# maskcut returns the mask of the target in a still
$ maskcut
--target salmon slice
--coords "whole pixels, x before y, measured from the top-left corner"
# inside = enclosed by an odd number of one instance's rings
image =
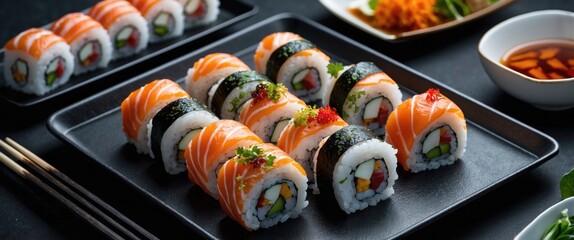
[[[241,60],[235,56],[227,53],[212,53],[200,59],[193,64],[193,68],[189,69],[186,82],[186,89],[191,95],[193,97],[205,104],[207,103],[208,90],[219,80],[239,71],[247,71],[251,69]]]
[[[234,152],[238,147],[251,145],[264,142],[256,135],[244,125],[234,120],[220,120],[205,126],[194,138],[185,151],[184,155],[186,160],[188,171],[188,176],[190,181],[198,185],[207,193],[218,199],[216,187],[217,183],[216,179],[217,175],[216,171],[218,167],[234,155]]]
[[[414,145],[420,143],[415,143],[415,139],[426,130],[427,127],[449,115],[452,115],[464,121],[464,115],[461,109],[452,101],[443,95],[437,92],[433,94],[430,90],[422,94],[416,95],[400,104],[396,109],[392,111],[387,121],[386,130],[386,140],[398,150],[397,157],[398,162],[402,165],[405,170],[409,170],[407,163]],[[463,128],[466,132],[466,123]]]
[[[131,4],[132,4],[140,11],[143,16],[147,15],[150,10],[151,9],[157,4],[161,2],[166,0],[129,0]]]
[[[278,169],[288,166],[295,168],[298,173],[304,176],[307,175],[304,169],[287,154],[276,146],[269,143],[262,143],[256,145],[263,150],[264,154],[268,154],[275,157],[272,166],[266,170],[261,167],[257,167],[252,164],[246,163],[240,163],[232,159],[226,162],[222,167],[218,174],[217,187],[220,205],[225,213],[231,218],[238,222],[245,228],[249,230],[255,230],[247,225],[244,219],[244,215],[249,210],[250,204],[244,204],[251,199],[246,198],[252,196],[251,191],[262,182],[267,174],[276,174]],[[262,193],[257,193],[257,197]]]
[[[300,109],[305,107],[306,105],[302,100],[298,98],[294,95],[288,92],[284,92],[286,93],[280,95],[280,97],[277,102],[268,99],[255,103],[257,104],[252,103],[247,105],[242,111],[238,120],[251,129],[257,128],[256,125],[263,124],[275,124],[275,122],[266,122],[265,119],[270,118],[273,114],[277,114],[277,111],[289,111],[289,118],[291,118],[296,110]]]
[[[316,117],[301,121],[306,122],[305,125],[301,125],[295,124],[298,122],[305,111],[309,112],[314,108],[309,106],[304,109],[297,111],[293,119],[282,131],[277,143],[278,147],[287,153],[304,168],[307,172],[312,173],[314,152],[318,149],[320,141],[329,136],[338,130],[349,125],[339,116],[338,116],[334,109],[328,107],[317,109],[315,109],[317,116]],[[309,181],[314,181],[313,175],[309,174]],[[329,121],[324,121],[326,119]]]
[[[168,79],[162,79],[160,80],[155,80],[136,90],[130,93],[128,97],[121,104],[123,130],[128,140],[136,145],[138,152],[149,153],[149,146],[147,146],[147,124],[155,115],[158,111],[171,102],[180,98],[190,97],[178,84]]]
[[[16,50],[24,52],[36,59],[39,60],[44,52],[55,44],[60,43],[66,43],[64,39],[61,37],[48,30],[37,28],[31,28],[19,34],[11,39],[5,44],[4,48],[8,51],[16,51]]]
[[[276,49],[285,44],[292,41],[296,40],[300,40],[304,39],[299,35],[291,32],[277,32],[269,35],[264,38],[259,44],[255,52],[254,57],[255,67],[257,71],[261,73],[266,74],[267,63],[271,55]]]
[[[139,11],[132,5],[128,1],[122,0],[106,0],[98,3],[91,8],[88,14],[90,16],[102,24],[105,28],[109,30],[110,26],[118,19],[123,16],[130,14],[136,14],[141,15]]]
[[[397,83],[385,73],[383,72],[377,72],[367,76],[356,83],[354,87],[367,87],[375,85],[382,83],[388,83],[393,85],[397,85]]]
[[[50,30],[56,34],[64,38],[70,45],[79,37],[83,34],[92,29],[97,28],[104,28],[101,24],[92,18],[80,12],[70,13],[65,15],[56,21],[51,25]]]

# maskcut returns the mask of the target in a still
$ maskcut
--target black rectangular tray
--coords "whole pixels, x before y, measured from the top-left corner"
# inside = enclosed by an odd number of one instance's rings
[[[122,71],[127,71],[132,67],[147,61],[151,61],[155,57],[182,46],[213,32],[253,15],[258,11],[257,7],[249,4],[238,1],[221,1],[219,17],[214,23],[204,26],[193,27],[185,30],[182,36],[162,42],[154,43],[150,43],[146,49],[134,56],[126,58],[111,61],[107,68],[98,70],[77,76],[72,76],[69,82],[46,94],[41,96],[31,94],[27,94],[15,91],[5,86],[0,87],[0,97],[9,102],[19,107],[29,107],[72,92],[84,86],[90,85],[97,81],[108,81],[119,82],[123,80],[121,77],[113,77]],[[3,68],[0,68],[0,77],[3,78]],[[3,50],[0,54],[0,61],[3,61]],[[5,80],[0,79],[0,83]]]
[[[55,113],[48,121],[50,131],[64,141],[77,148],[106,169],[120,176],[157,202],[158,206],[172,212],[183,222],[209,238],[232,239],[240,238],[261,239],[271,239],[288,237],[292,239],[354,239],[358,237],[369,239],[382,239],[399,237],[416,230],[522,173],[538,166],[558,153],[558,144],[554,139],[538,131],[476,101],[387,57],[308,19],[293,14],[280,14],[251,27],[136,77],[128,82]],[[399,171],[399,178],[395,186],[395,195],[377,205],[350,215],[332,214],[338,210],[321,208],[315,196],[308,194],[309,205],[300,217],[267,229],[248,232],[223,214],[217,202],[188,181],[186,174],[171,176],[165,174],[162,165],[146,156],[138,155],[122,134],[120,103],[133,90],[155,79],[166,78],[177,80],[182,83],[187,71],[197,59],[214,52],[226,52],[234,54],[253,67],[253,53],[259,41],[267,35],[278,31],[288,31],[297,33],[313,42],[334,60],[347,64],[362,61],[373,61],[399,84],[405,99],[430,87],[437,88],[463,109],[468,123],[468,144],[466,153],[461,160],[452,165],[435,170],[414,174]]]

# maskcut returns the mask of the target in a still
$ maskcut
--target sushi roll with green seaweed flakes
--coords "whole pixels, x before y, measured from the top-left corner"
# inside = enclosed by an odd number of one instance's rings
[[[207,109],[205,105],[192,98],[181,98],[170,103],[157,113],[148,126],[150,136],[148,144],[151,150],[150,154],[152,157],[162,161],[166,172],[170,174],[177,174],[186,170],[186,160],[184,156],[184,152],[197,133],[198,133],[207,125],[218,120],[216,116]]]
[[[244,106],[248,100],[252,99],[251,92],[255,91],[258,84],[266,82],[270,82],[270,80],[264,75],[252,70],[246,71],[238,71],[222,79],[211,87],[208,93],[208,105],[215,114],[223,119],[229,119],[238,120],[240,114]]]
[[[314,193],[319,195],[319,201],[326,203],[332,203],[336,201],[339,207],[348,214],[376,205],[379,201],[387,199],[394,194],[394,184],[398,178],[397,169],[396,149],[384,142],[370,130],[364,126],[350,125],[339,130],[328,137],[324,138],[314,157],[314,170],[315,178]]]
[[[279,32],[266,36],[260,43],[254,55],[256,69],[269,77],[272,81],[285,85],[289,90],[293,94],[309,104],[321,105],[325,92],[326,86],[330,85],[331,80],[326,70],[331,58],[321,51],[316,45],[296,34],[288,32]]]
[[[389,115],[402,101],[402,94],[396,82],[372,62],[359,62],[359,63],[344,67],[342,64],[336,63],[328,64],[329,72],[334,78],[334,83],[331,89],[327,89],[327,93],[323,103],[325,105],[329,105],[336,109],[339,115],[350,124],[366,126],[378,135],[384,138],[386,123]]]

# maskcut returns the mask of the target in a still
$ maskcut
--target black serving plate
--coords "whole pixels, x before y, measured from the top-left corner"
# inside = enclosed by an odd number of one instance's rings
[[[49,129],[56,136],[80,150],[103,167],[121,177],[155,201],[159,207],[170,211],[180,220],[208,238],[235,239],[272,239],[288,237],[292,239],[354,239],[359,236],[366,239],[383,239],[403,236],[422,227],[526,171],[531,170],[557,154],[559,146],[554,139],[526,125],[508,117],[434,80],[424,76],[395,61],[325,27],[299,16],[288,14],[281,14],[161,66],[115,87],[60,111],[51,116],[48,122]],[[347,64],[362,61],[373,61],[399,84],[405,99],[432,87],[439,89],[465,111],[468,127],[468,144],[466,153],[461,160],[452,165],[435,170],[414,174],[399,170],[399,178],[395,186],[395,194],[390,198],[364,210],[350,215],[340,214],[338,209],[326,209],[311,193],[308,197],[310,204],[299,217],[267,229],[249,232],[224,215],[218,203],[187,180],[186,174],[171,176],[165,174],[162,165],[146,156],[138,155],[122,134],[120,103],[130,92],[155,79],[166,78],[177,80],[182,83],[187,71],[197,59],[214,52],[227,52],[235,55],[253,67],[253,53],[259,41],[267,35],[279,31],[289,31],[297,33],[313,42],[334,60]]]
[[[31,94],[27,94],[15,91],[6,86],[0,87],[0,97],[13,104],[19,107],[26,107],[38,104],[72,92],[77,89],[92,84],[96,82],[107,81],[114,83],[120,82],[125,79],[118,74],[122,72],[133,70],[133,67],[145,62],[152,61],[155,57],[189,43],[199,38],[237,22],[255,14],[258,9],[252,5],[238,1],[221,1],[219,17],[214,23],[204,26],[193,27],[185,30],[182,36],[162,42],[156,43],[149,43],[146,49],[134,56],[126,58],[111,61],[107,68],[98,70],[77,76],[72,76],[69,82],[46,94],[41,96]],[[0,70],[0,77],[3,78],[3,66]],[[0,79],[0,84],[5,80]]]

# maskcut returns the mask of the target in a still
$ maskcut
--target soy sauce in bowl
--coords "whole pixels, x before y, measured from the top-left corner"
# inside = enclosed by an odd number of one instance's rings
[[[500,63],[518,72],[530,77],[542,80],[559,79],[571,78],[574,77],[574,41],[565,39],[546,39],[523,43],[511,49],[501,57]]]

